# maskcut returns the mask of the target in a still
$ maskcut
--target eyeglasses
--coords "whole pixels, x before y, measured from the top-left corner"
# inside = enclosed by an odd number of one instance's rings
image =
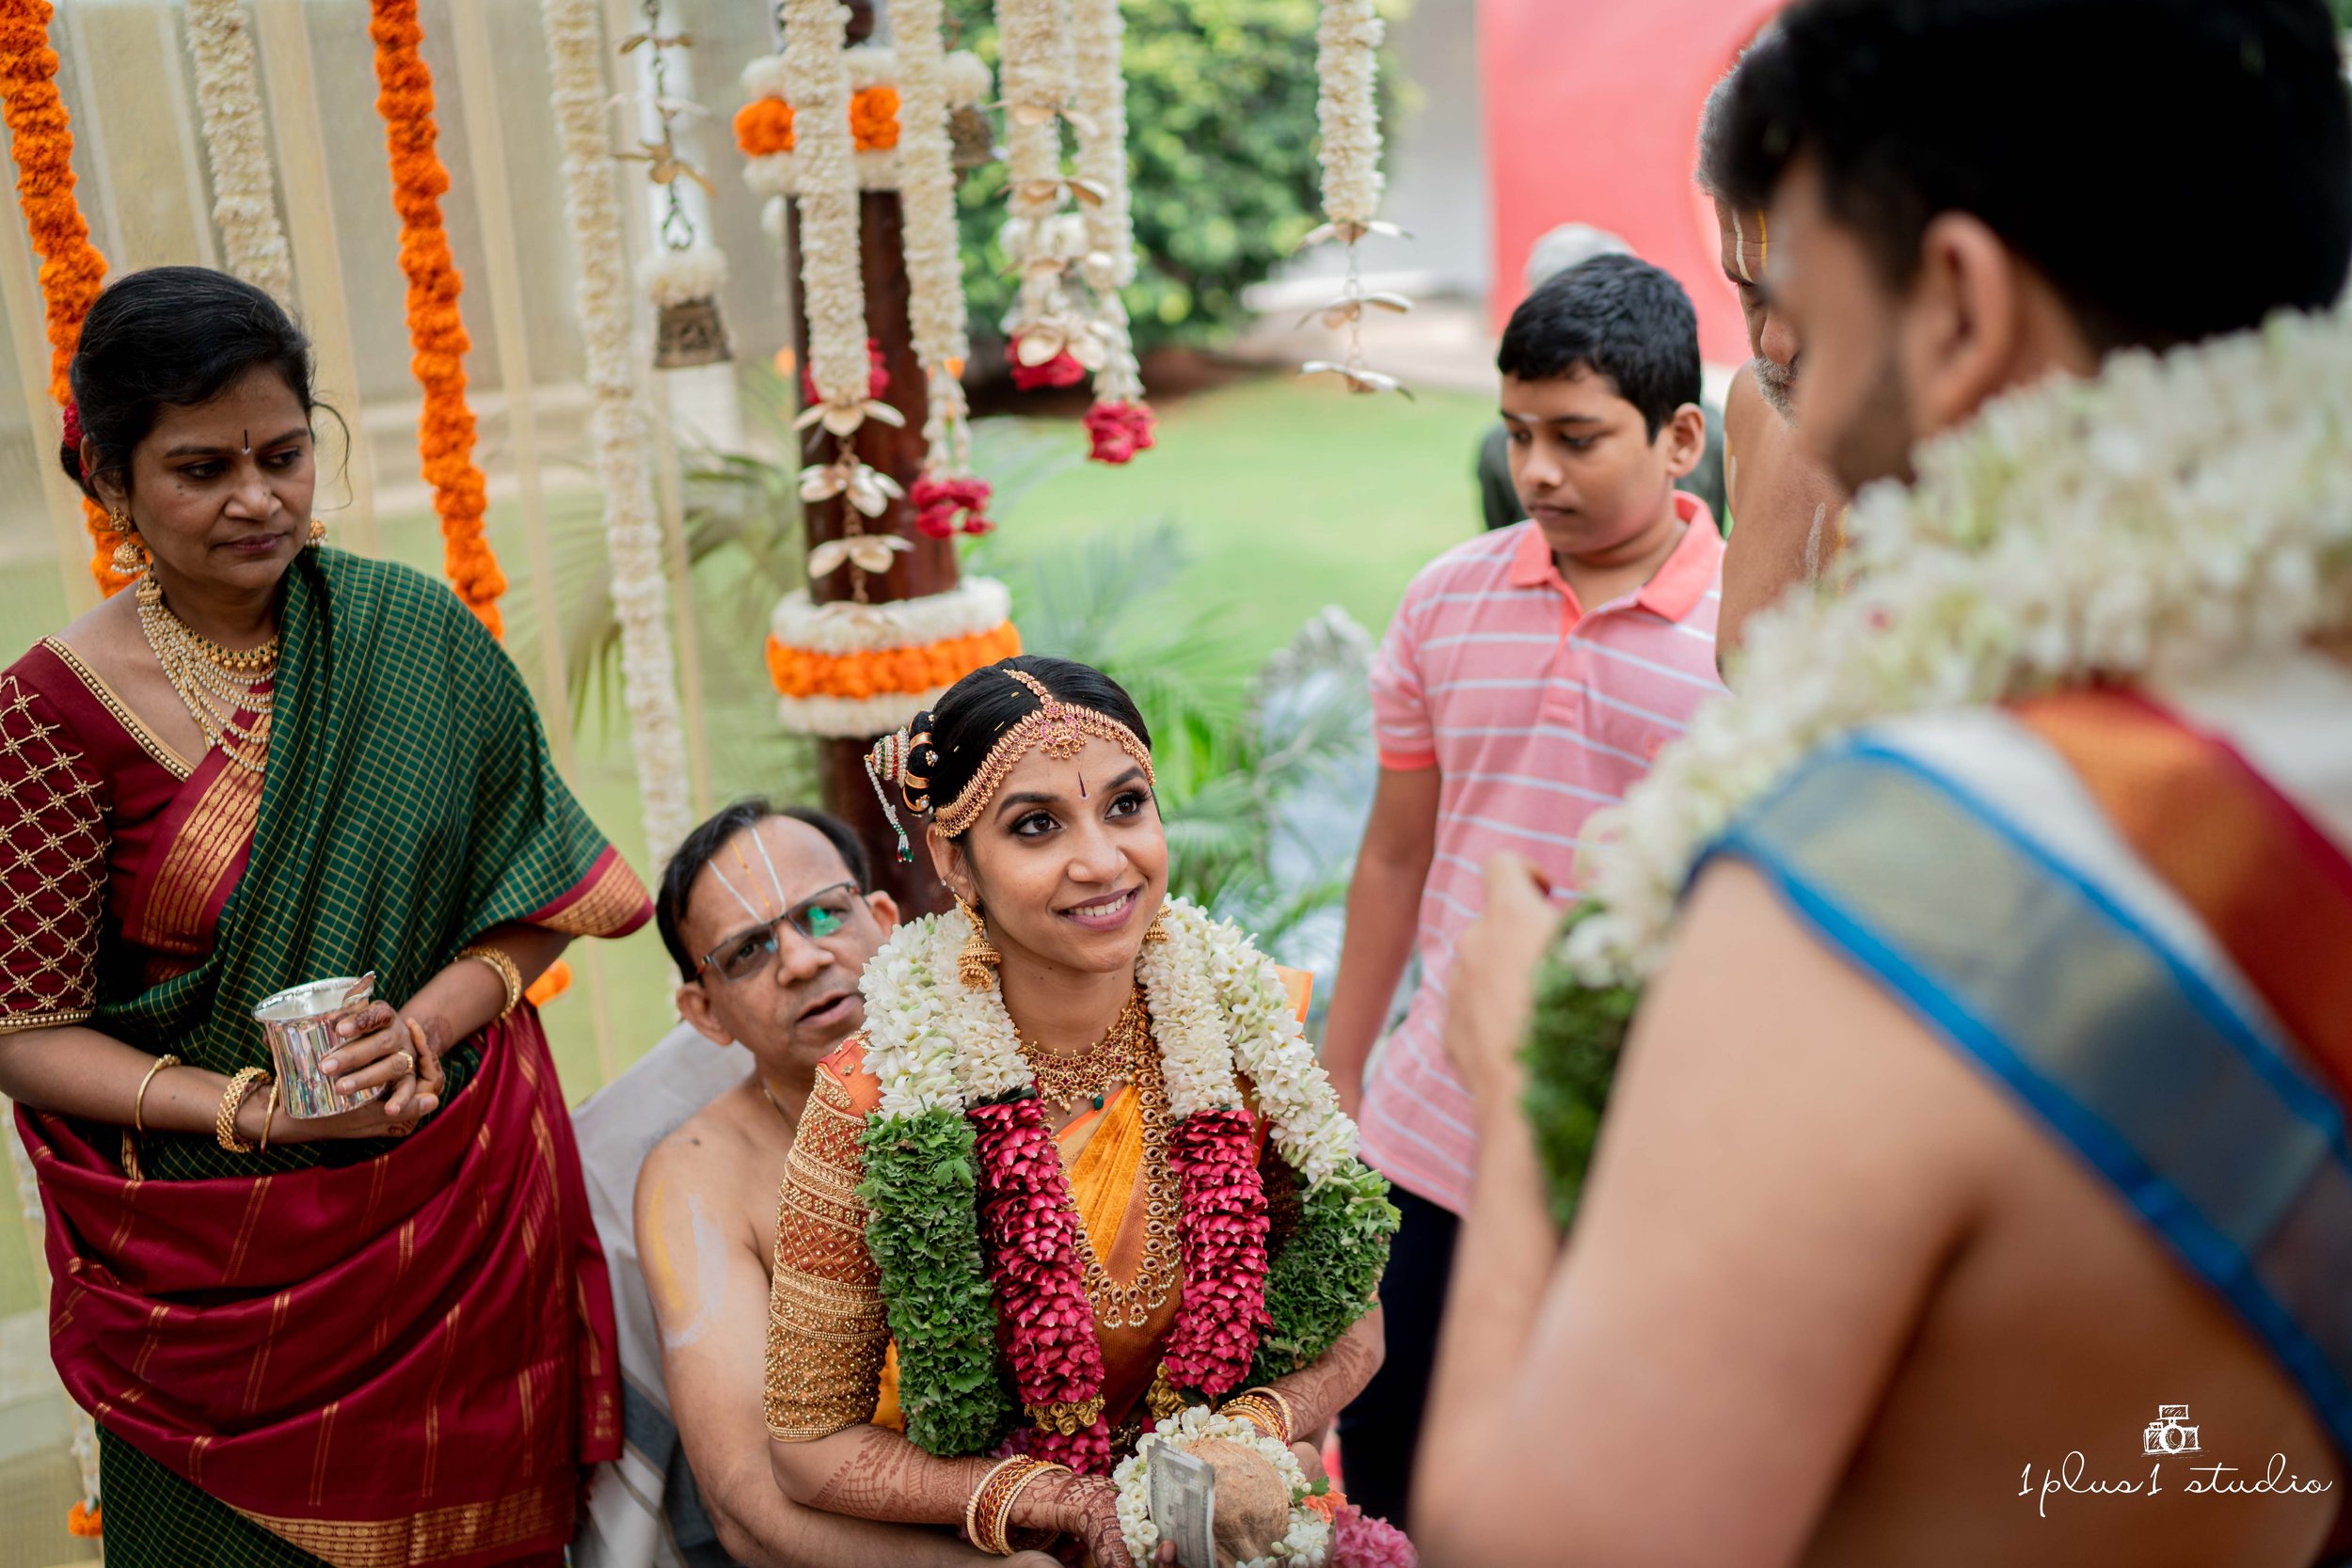
[[[863,902],[860,889],[854,882],[843,882],[827,888],[796,904],[771,922],[734,934],[700,959],[696,970],[715,969],[722,978],[731,983],[751,978],[764,972],[778,953],[781,928],[787,925],[805,940],[817,943],[838,934],[852,919]]]

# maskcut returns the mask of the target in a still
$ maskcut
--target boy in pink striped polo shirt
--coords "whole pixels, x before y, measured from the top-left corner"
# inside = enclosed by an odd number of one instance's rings
[[[1458,1217],[1467,1202],[1476,1148],[1470,1104],[1440,1045],[1448,972],[1456,938],[1480,909],[1484,862],[1506,849],[1532,859],[1567,899],[1583,819],[1620,799],[1700,705],[1720,692],[1713,655],[1722,543],[1705,505],[1674,485],[1699,460],[1705,435],[1695,312],[1673,277],[1629,255],[1597,257],[1543,283],[1513,313],[1498,356],[1513,479],[1530,520],[1456,546],[1417,576],[1391,623],[1372,674],[1381,774],[1350,893],[1343,955],[1323,1053],[1343,1102],[1360,1117],[1366,1157],[1391,1179],[1405,1220],[1382,1291],[1388,1347],[1384,1369],[1342,1419],[1348,1492],[1371,1513],[1401,1521],[1409,1516],[1408,1477]],[[1366,1067],[1411,954],[1419,958],[1421,984],[1366,1080]]]

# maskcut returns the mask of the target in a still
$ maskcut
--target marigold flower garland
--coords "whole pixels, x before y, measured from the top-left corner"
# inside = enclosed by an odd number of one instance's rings
[[[604,499],[604,524],[614,611],[620,633],[623,686],[649,853],[660,863],[692,826],[680,701],[675,685],[660,527],[644,456],[623,220],[606,138],[602,31],[596,0],[542,0],[541,16],[550,65],[551,95],[562,149],[565,216],[580,274],[576,293],[591,401],[590,434],[596,477]]]
[[[2117,353],[2088,381],[2057,376],[1990,404],[1970,423],[1917,448],[1915,483],[1866,488],[1849,516],[1849,545],[1820,589],[1755,619],[1745,636],[1741,696],[1709,705],[1620,805],[1594,818],[1580,876],[1590,895],[1567,928],[1539,997],[1528,1102],[1564,1223],[1578,1197],[1619,1049],[1645,982],[1671,956],[1677,901],[1704,847],[1822,741],[1877,719],[1989,704],[2092,680],[2124,682],[2207,671],[2325,632],[2352,631],[2352,473],[2332,412],[2352,402],[2352,313],[2280,314],[2260,328],[2166,353]]]
[[[370,26],[396,209],[402,220],[401,266],[407,280],[406,317],[413,354],[411,367],[423,393],[418,429],[422,476],[431,485],[445,544],[445,571],[458,595],[495,635],[503,635],[498,602],[508,585],[485,535],[487,483],[472,457],[476,436],[475,419],[467,403],[464,357],[470,346],[457,306],[463,285],[450,249],[438,201],[450,180],[437,153],[432,74],[421,53],[422,35],[416,0],[371,0]]]
[[[1084,1303],[1074,1212],[1057,1155],[1025,1130],[1034,1085],[998,993],[962,989],[955,962],[969,927],[953,912],[904,926],[866,969],[867,1067],[882,1083],[882,1101],[864,1132],[870,1241],[901,1354],[900,1396],[912,1440],[940,1455],[986,1451],[1005,1437],[1039,1388],[1081,1410],[1100,1393],[1099,1345],[1090,1304]],[[1269,1017],[1268,997],[1286,997],[1279,976],[1242,934],[1177,898],[1165,907],[1170,941],[1149,947],[1136,971],[1150,1005],[1172,1126],[1169,1156],[1186,1197],[1179,1237],[1187,1275],[1162,1367],[1173,1386],[1214,1399],[1249,1375],[1282,1377],[1319,1357],[1370,1306],[1396,1219],[1383,1180],[1356,1159],[1355,1135],[1288,1009]],[[1301,1179],[1301,1225],[1268,1267],[1265,1203],[1235,1069],[1250,1072],[1276,1152]],[[1097,1474],[1109,1456],[1107,1427],[1098,1418],[1073,1431],[1023,1431],[1013,1443]],[[1329,1264],[1322,1277],[1358,1293],[1339,1311],[1328,1295],[1270,1293],[1283,1260],[1299,1248]],[[1069,1279],[1080,1280],[1085,1338],[1094,1356],[1065,1332]],[[1002,1318],[1013,1387],[998,1372],[997,1321]],[[937,1206],[970,1181],[974,1198],[945,1213]]]
[[[780,694],[779,718],[794,733],[859,737],[885,732],[931,704],[962,675],[1021,651],[1020,635],[1009,620],[1010,595],[1001,581],[971,577],[943,594],[874,605],[816,604],[804,589],[785,595],[773,614],[767,652],[770,673]]]
[[[19,170],[17,186],[33,249],[41,260],[39,273],[51,353],[50,394],[63,411],[73,403],[69,372],[83,320],[103,285],[106,261],[89,243],[87,224],[79,211],[72,165],[72,139],[68,115],[54,82],[59,61],[46,36],[53,10],[47,0],[0,0],[0,108],[9,131],[11,155]],[[116,540],[102,506],[85,498],[85,522],[93,541],[92,576],[109,596],[133,580],[112,567]]]
[[[291,251],[278,216],[252,37],[241,0],[186,0],[185,14],[206,151],[215,199],[212,212],[229,270],[291,308],[294,299]]]

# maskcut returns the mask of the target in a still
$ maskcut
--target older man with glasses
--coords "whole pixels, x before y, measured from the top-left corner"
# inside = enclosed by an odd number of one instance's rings
[[[681,977],[675,1000],[686,1025],[579,1113],[592,1165],[628,1168],[636,1153],[633,1251],[642,1279],[620,1282],[630,1454],[591,1492],[591,1523],[576,1551],[597,1568],[723,1564],[927,1565],[982,1560],[949,1535],[803,1509],[781,1494],[771,1474],[760,1392],[778,1192],[818,1063],[863,1025],[860,972],[898,923],[890,895],[869,890],[866,851],[846,825],[821,813],[750,800],[732,804],[691,832],[666,867],[656,900],[657,926]],[[661,1386],[644,1386],[657,1359]],[[680,1121],[678,1105],[704,1101]]]

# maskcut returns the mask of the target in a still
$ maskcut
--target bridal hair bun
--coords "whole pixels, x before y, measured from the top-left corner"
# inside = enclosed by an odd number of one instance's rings
[[[938,762],[938,752],[932,742],[930,710],[925,709],[901,729],[878,738],[866,756],[866,769],[898,839],[899,860],[903,863],[912,862],[911,845],[898,815],[901,809],[920,818],[930,814],[930,778]]]

